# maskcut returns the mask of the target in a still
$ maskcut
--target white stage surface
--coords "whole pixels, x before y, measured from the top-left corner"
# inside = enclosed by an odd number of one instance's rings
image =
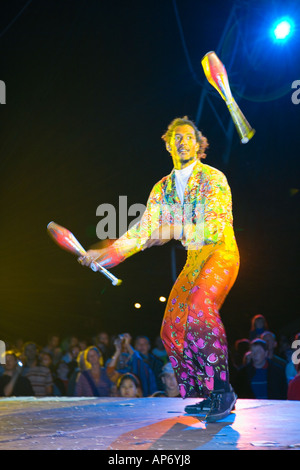
[[[73,398],[54,397],[45,399],[27,398],[0,398],[0,450],[95,450],[118,451],[138,451],[173,451],[175,456],[185,452],[199,450],[300,450],[300,401],[279,401],[238,399],[234,413],[218,423],[206,423],[203,417],[186,415],[183,408],[187,405],[198,401],[194,399],[168,398],[147,398],[131,399],[109,398]]]

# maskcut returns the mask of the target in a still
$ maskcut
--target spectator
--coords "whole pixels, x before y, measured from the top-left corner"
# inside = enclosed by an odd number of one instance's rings
[[[42,348],[42,353],[44,352],[50,354],[51,358],[52,358],[52,362],[54,366],[60,361],[62,355],[62,351],[60,347],[59,346],[60,339],[59,335],[55,334],[51,335],[49,335],[47,344],[46,346]]]
[[[68,387],[69,375],[69,367],[67,363],[63,361],[60,361],[55,368],[53,372],[53,395],[56,396],[67,396]]]
[[[256,339],[251,342],[250,348],[251,354],[251,361],[237,372],[236,380],[234,386],[236,392],[239,398],[273,399],[277,399],[281,400],[287,398],[287,384],[284,369],[268,358],[268,351],[266,342],[260,339]]]
[[[41,353],[39,356],[39,364],[43,366],[48,368],[52,375],[52,373],[54,369],[52,358],[51,354],[47,352],[41,352]]]
[[[102,331],[100,332],[99,332],[96,338],[96,344],[98,348],[101,352],[104,360],[104,363],[111,357],[114,351],[113,350],[110,343],[110,338],[107,332],[103,331]]]
[[[131,346],[131,337],[128,333],[124,333],[126,334],[119,335],[114,339],[114,343],[115,351],[111,358],[107,361],[106,365],[109,373],[113,377],[115,384],[122,373],[130,372],[130,366],[131,358],[134,354],[134,350]]]
[[[259,337],[264,331],[268,330],[268,327],[267,322],[264,316],[260,314],[253,316],[251,320],[251,327],[249,335],[250,342],[254,339]]]
[[[19,358],[19,354],[20,356],[23,350],[24,342],[25,341],[21,338],[17,338],[14,343],[14,345],[12,349],[17,355]]]
[[[251,363],[251,352],[250,350],[246,352],[243,359],[243,364],[244,366]]]
[[[261,334],[261,339],[262,339],[266,342],[268,350],[268,355],[267,357],[272,360],[272,361],[285,369],[287,364],[287,361],[277,355],[273,354],[277,346],[277,343],[275,334],[269,331],[266,331]]]
[[[78,345],[74,345],[76,346],[71,347],[68,352],[68,357],[67,361],[64,361],[68,364],[69,372],[68,377],[70,378],[72,375],[74,371],[78,366],[77,359],[80,352],[79,346]]]
[[[86,370],[91,367],[88,363],[87,365],[86,362],[84,358],[84,351],[80,351],[79,346],[75,348],[73,348],[74,353],[75,351],[74,358],[76,354],[76,359],[72,360],[72,361],[69,365],[69,371],[70,369],[68,382],[67,395],[70,396],[75,396],[76,394],[76,387],[77,379],[81,372]]]
[[[4,397],[15,396],[33,396],[34,394],[30,381],[25,377],[21,376],[22,365],[18,364],[18,360],[17,356],[15,352],[11,350],[6,352],[6,363],[4,367],[4,372],[0,379],[0,396],[6,396]]]
[[[62,343],[62,355],[61,360],[67,363],[72,362],[73,358],[72,352],[73,348],[78,348],[78,352],[79,350],[79,342],[77,337],[76,336],[72,336],[64,339]]]
[[[168,356],[163,344],[160,336],[158,335],[155,340],[155,346],[152,351],[152,354],[158,358],[165,364],[169,361]]]
[[[136,337],[134,346],[135,350],[139,352],[142,358],[153,372],[156,382],[156,390],[160,389],[162,388],[161,375],[163,363],[158,357],[151,353],[151,344],[149,338],[141,335]]]
[[[244,365],[244,361],[245,355],[249,351],[250,343],[249,339],[245,338],[240,339],[235,341],[233,349],[228,356],[229,374],[231,380],[233,383],[236,379],[236,375],[238,370]]]
[[[90,367],[80,372],[77,380],[75,392],[76,396],[92,396],[97,397],[110,396],[110,392],[112,384],[109,378],[103,365],[103,359],[99,349],[94,346],[90,346],[85,350],[84,354],[84,358],[87,363],[89,363]]]
[[[127,333],[126,333],[117,337],[114,342],[115,348],[115,352],[111,359],[107,363],[107,371],[108,375],[115,384],[120,376],[128,371],[138,377],[142,388],[143,396],[148,396],[155,392],[157,389],[154,373],[144,361],[138,351],[134,350],[131,345],[131,336]]]
[[[281,335],[279,341],[279,353],[280,357],[283,357],[288,363],[291,359],[292,352],[291,343],[291,339],[289,338],[285,335]]]
[[[163,383],[164,389],[164,391],[167,397],[181,397],[179,390],[178,385],[174,371],[170,362],[166,363],[168,364],[165,364],[162,370],[161,379]]]
[[[234,342],[234,348],[232,356],[232,359],[233,367],[238,370],[244,365],[243,361],[244,361],[245,354],[249,351],[250,346],[250,342],[247,338],[243,338],[238,340]]]
[[[300,363],[298,363],[296,367],[296,369],[297,375],[292,379],[290,381],[288,385],[288,392],[287,396],[288,400],[300,400]]]
[[[85,338],[79,338],[78,341],[78,345],[80,349],[80,351],[85,351],[88,347],[88,340]]]
[[[126,373],[119,377],[117,384],[117,387],[118,393],[120,397],[129,398],[138,398],[142,396],[142,392],[140,383],[138,379],[134,374]]]
[[[38,353],[36,344],[33,342],[29,342],[24,344],[24,355],[26,363],[25,364],[22,373],[22,375],[28,378],[31,383],[34,393],[35,397],[51,396],[53,389],[53,381],[51,373],[49,368],[39,364],[38,361]]]

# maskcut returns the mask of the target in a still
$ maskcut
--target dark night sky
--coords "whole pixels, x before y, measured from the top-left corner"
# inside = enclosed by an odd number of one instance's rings
[[[226,129],[230,121],[226,105],[206,81],[200,60],[207,51],[216,50],[226,66],[232,91],[246,117],[256,130],[256,136],[246,145],[241,145],[234,129],[230,147],[216,116],[206,100],[198,125],[211,143],[206,162],[226,173],[233,195],[234,224],[241,257],[241,267],[238,279],[221,311],[230,341],[248,335],[251,317],[259,312],[266,316],[271,329],[278,334],[300,329],[299,318],[299,141],[300,106],[292,103],[292,82],[300,79],[300,19],[299,1],[215,1],[177,0],[178,17],[172,0],[135,1],[65,0],[5,0],[0,5],[0,79],[6,83],[7,101],[1,108],[0,170],[1,177],[0,220],[1,271],[0,330],[2,339],[24,338],[44,342],[48,333],[91,335],[102,329],[115,333],[147,334],[152,338],[159,333],[164,307],[157,299],[161,294],[167,297],[173,283],[171,259],[172,248],[176,254],[178,271],[184,262],[185,252],[172,243],[136,255],[114,269],[114,273],[123,279],[122,287],[114,287],[102,276],[80,266],[74,257],[58,248],[47,235],[46,226],[52,220],[70,229],[86,249],[98,241],[95,228],[100,219],[95,212],[101,203],[110,203],[118,209],[119,195],[128,196],[128,206],[135,203],[145,204],[153,184],[172,170],[172,164],[160,138],[172,118],[186,114],[193,120],[197,120],[200,98],[204,87]],[[274,18],[286,12],[295,16],[296,32],[286,46],[273,45],[267,33]],[[234,3],[237,11],[230,24],[228,20]],[[142,310],[133,309],[135,300],[142,304]]]

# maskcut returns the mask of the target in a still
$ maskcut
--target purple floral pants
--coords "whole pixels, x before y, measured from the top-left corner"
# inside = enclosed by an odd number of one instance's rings
[[[190,397],[206,397],[214,387],[215,380],[229,382],[227,341],[224,327],[219,314],[220,309],[237,276],[239,267],[239,256],[238,251],[215,251],[207,257],[204,251],[189,251],[186,263],[171,291],[162,324],[161,337],[176,375],[181,396],[185,398]]]

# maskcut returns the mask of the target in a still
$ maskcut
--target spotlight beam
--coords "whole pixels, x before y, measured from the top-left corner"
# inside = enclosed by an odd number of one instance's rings
[[[293,32],[294,27],[294,23],[292,19],[285,17],[281,18],[275,22],[272,28],[272,33],[273,39],[277,42],[284,42],[288,39],[289,39]]]

